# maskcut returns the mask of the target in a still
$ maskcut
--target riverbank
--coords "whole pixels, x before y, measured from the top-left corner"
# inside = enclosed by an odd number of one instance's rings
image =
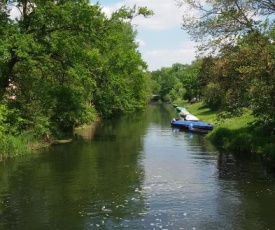
[[[95,129],[96,125],[100,119],[96,118],[91,124],[87,124],[76,128],[72,134],[58,137],[54,137],[46,134],[43,138],[35,138],[33,133],[25,132],[17,136],[9,135],[2,136],[0,140],[0,161],[10,158],[20,156],[31,154],[35,153],[38,149],[50,147],[52,145],[66,144],[73,141],[73,140],[77,139],[81,136],[85,138],[84,132],[89,133],[90,137]]]
[[[262,159],[264,162],[270,169],[275,170],[275,134],[270,133],[269,131],[260,126],[256,127],[257,126],[252,127],[251,124],[255,120],[250,111],[246,111],[246,113],[239,117],[230,118],[221,120],[219,120],[216,113],[203,106],[201,102],[197,103],[185,105],[185,106],[190,113],[195,115],[202,121],[210,123],[214,125],[214,130],[209,133],[206,137],[208,139],[221,151],[233,153],[237,157],[254,157]]]

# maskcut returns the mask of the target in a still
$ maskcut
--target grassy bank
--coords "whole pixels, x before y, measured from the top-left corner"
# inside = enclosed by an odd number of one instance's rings
[[[237,156],[246,157],[252,156],[262,158],[267,163],[269,167],[275,169],[275,134],[271,134],[261,126],[252,128],[250,124],[254,121],[254,117],[248,111],[240,117],[236,117],[222,120],[218,120],[216,112],[211,111],[207,108],[203,107],[202,103],[194,103],[196,104],[185,105],[188,111],[196,116],[201,120],[209,123],[214,124],[214,130],[209,133],[207,137],[218,149],[229,152],[233,153]]]
[[[24,132],[19,135],[13,136],[15,135],[0,135],[0,161],[17,156],[21,156],[34,153],[41,148],[48,147],[52,145],[61,144],[65,144],[70,142],[77,138],[77,134],[81,133],[83,136],[83,130],[87,129],[89,131],[89,135],[92,136],[91,131],[95,129],[96,125],[100,118],[96,118],[92,123],[84,125],[75,129],[74,133],[70,134],[64,134],[57,136],[46,136],[38,138],[35,132]],[[78,131],[81,130],[81,132]]]
[[[20,136],[16,136],[8,135],[2,137],[0,141],[0,161],[4,159],[17,156],[22,155],[30,154],[32,151],[32,146],[36,143],[25,136],[24,135]]]

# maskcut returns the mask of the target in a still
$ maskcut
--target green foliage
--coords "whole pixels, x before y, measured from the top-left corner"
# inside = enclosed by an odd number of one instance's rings
[[[144,108],[148,100],[149,83],[150,83],[147,75],[144,70],[147,67],[140,54],[137,50],[137,45],[135,42],[136,33],[133,29],[130,24],[117,19],[117,14],[114,18],[106,22],[110,29],[102,38],[104,41],[100,49],[104,56],[104,64],[100,73],[95,77],[96,87],[92,93],[93,105],[94,103],[96,109],[102,116],[107,117],[118,115],[127,112],[132,112],[139,109]]]
[[[135,41],[136,32],[131,24],[132,19],[140,15],[147,17],[153,14],[148,8],[135,6],[131,8],[122,7],[109,18],[103,12],[99,4],[91,5],[88,0],[52,1],[30,0],[32,1],[4,1],[0,6],[0,101],[6,103],[6,107],[0,106],[0,134],[8,133],[14,135],[25,132],[34,138],[40,140],[46,135],[73,131],[74,127],[91,122],[97,114],[108,116],[143,109],[149,98],[149,78],[146,72],[147,65],[142,59]],[[15,20],[9,18],[9,8],[10,4],[21,9],[21,15]]]
[[[254,125],[256,118],[252,115],[250,110],[244,110],[243,116],[221,119],[217,113],[204,106],[202,106],[202,102],[199,103],[191,104],[187,107],[189,112],[195,115],[201,120],[209,123],[214,124],[214,129],[205,137],[208,139],[214,144],[216,148],[222,151],[227,152],[233,153],[237,157],[263,157],[267,165],[275,169],[275,165],[274,144],[274,133],[270,132],[270,126],[267,127],[265,126]]]
[[[15,135],[19,134],[20,130],[24,124],[25,122],[25,120],[21,118],[18,112],[19,111],[15,109],[11,109],[5,104],[0,104],[0,137],[2,137],[9,134],[11,135]]]
[[[239,0],[233,1],[221,1],[219,0],[207,1],[203,4],[198,0],[178,0],[179,4],[184,5],[189,8],[191,12],[196,12],[196,17],[191,14],[184,14],[182,26],[192,37],[195,41],[202,42],[201,51],[203,52],[207,49],[211,49],[220,48],[221,44],[234,44],[236,40],[234,39],[241,37],[250,32],[259,30],[259,18],[267,18],[269,14],[265,14],[263,9],[270,9],[270,12],[274,13],[272,1],[265,1],[262,4],[258,3],[263,1],[254,0],[246,1]]]
[[[228,147],[229,151],[234,153],[237,155],[250,155],[254,148],[253,147],[252,137],[251,133],[246,133],[248,132],[242,133],[242,132],[240,133],[235,133],[230,143],[230,146]]]
[[[112,18],[115,19],[132,19],[137,16],[141,15],[145,17],[148,17],[153,15],[154,14],[152,10],[150,10],[146,7],[139,7],[136,5],[134,5],[134,6],[130,8],[130,7],[123,6],[117,11],[112,14]]]
[[[202,5],[200,1],[186,0],[179,0],[178,3],[188,5],[191,9],[196,10],[199,20],[194,18],[189,14],[183,15],[183,28],[189,32],[194,39],[203,43],[202,50],[205,54],[205,49],[216,51],[214,57],[208,57],[203,59],[202,67],[197,78],[203,85],[207,86],[204,96],[207,105],[212,108],[224,110],[230,115],[238,115],[242,114],[242,108],[248,108],[252,109],[254,116],[262,123],[275,124],[275,106],[274,63],[275,63],[274,54],[275,47],[273,42],[274,38],[274,20],[269,20],[269,16],[275,13],[272,1],[259,1],[255,0],[249,1],[218,1],[220,0],[209,1]],[[211,89],[217,89],[217,98],[215,99]]]
[[[27,154],[31,152],[30,148],[28,146],[28,141],[22,137],[18,136],[10,135],[4,135],[6,136],[2,136],[0,140],[0,160],[4,158],[7,158],[22,155]]]
[[[239,157],[242,156],[250,156],[255,153],[258,146],[257,147],[257,142],[255,142],[255,133],[246,129],[241,129],[233,130],[229,128],[226,128],[218,127],[210,133],[208,137],[215,146],[220,150],[230,152]]]
[[[225,128],[216,128],[212,131],[211,131],[208,137],[214,145],[221,149],[225,149],[229,148],[231,140],[233,139],[233,134],[229,129]]]
[[[204,91],[203,96],[204,94],[204,104],[208,107],[213,110],[217,110],[222,107],[221,106],[223,101],[223,97],[224,97],[222,89],[221,89],[219,84],[211,83],[210,83],[205,87]]]
[[[91,107],[85,102],[85,98],[82,91],[77,90],[66,87],[57,87],[52,90],[51,94],[53,98],[54,98],[56,102],[52,112],[51,121],[51,127],[56,127],[57,129],[56,131],[68,132],[70,133],[75,129],[73,128],[93,121],[94,117],[94,112]]]
[[[154,94],[160,95],[163,101],[174,101],[178,99],[183,100],[181,99],[186,99],[190,101],[193,98],[200,98],[201,90],[198,84],[197,77],[197,73],[199,69],[199,61],[193,63],[190,65],[185,65],[177,63],[172,66],[173,67],[167,68],[163,68],[159,70],[153,71],[151,73],[151,78],[154,85]]]
[[[225,111],[230,115],[235,115],[240,116],[243,112],[243,108],[249,108],[252,110],[254,115],[259,121],[271,124],[274,123],[275,106],[274,101],[274,73],[272,68],[274,60],[274,46],[268,41],[267,37],[256,32],[250,34],[238,41],[237,46],[224,48],[221,52],[220,57],[213,60],[211,69],[212,75],[205,92],[204,97],[205,100],[209,106],[218,108]],[[216,101],[215,100],[214,92],[217,94]],[[212,88],[213,92],[211,95],[211,86]]]
[[[0,104],[0,159],[20,155],[22,155],[30,152],[30,149],[28,147],[28,141],[25,137],[21,136],[21,129],[24,125],[25,123],[24,119],[21,118],[18,112],[19,111],[15,109],[11,109],[5,104]]]

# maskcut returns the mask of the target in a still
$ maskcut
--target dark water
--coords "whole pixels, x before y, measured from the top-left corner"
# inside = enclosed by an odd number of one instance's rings
[[[170,120],[176,113],[170,104],[161,106],[151,106],[143,113],[111,121],[106,121],[98,126],[93,135],[89,130],[82,130],[84,140],[54,147],[32,156],[21,157],[4,162],[0,162],[0,230],[13,229],[27,230],[38,229],[77,229],[189,229],[193,230],[206,229],[275,229],[275,182],[258,163],[235,160],[232,156],[218,153],[201,135],[190,134],[170,129]]]

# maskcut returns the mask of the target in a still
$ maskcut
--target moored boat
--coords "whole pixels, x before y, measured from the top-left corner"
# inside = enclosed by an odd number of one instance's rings
[[[186,114],[188,115],[183,116],[184,120],[189,121],[199,121],[199,119],[195,116],[191,114]]]
[[[181,115],[185,115],[189,114],[189,113],[186,108],[178,106],[177,105],[176,110],[177,112],[183,114]]]
[[[177,112],[181,112],[181,110],[185,109],[185,108],[178,106],[176,107],[175,108]]]
[[[198,130],[196,131],[202,130],[206,130],[208,131],[213,129],[213,125],[205,122],[200,121],[196,121],[178,120],[174,119],[171,121],[171,125],[172,127],[176,127],[180,129],[184,129],[192,131],[193,130]]]

